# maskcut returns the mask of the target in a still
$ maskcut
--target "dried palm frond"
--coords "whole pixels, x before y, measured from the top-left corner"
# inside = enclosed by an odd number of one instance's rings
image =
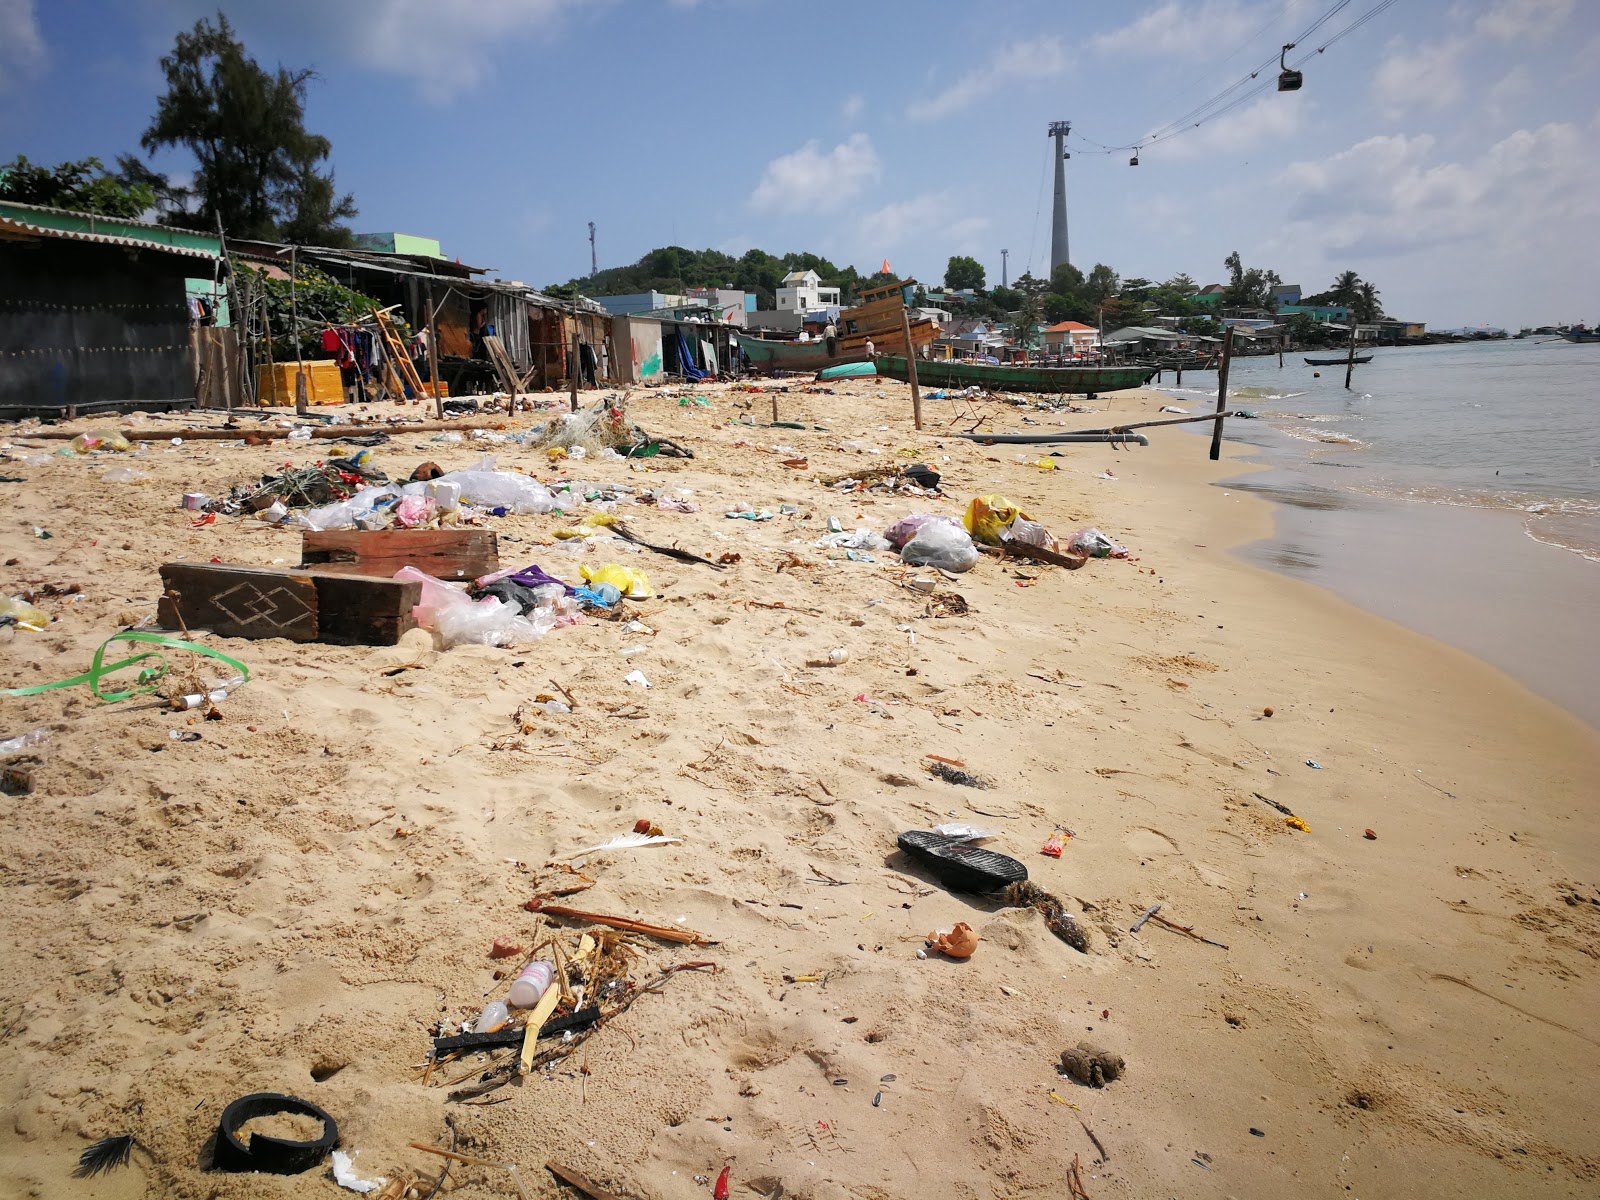
[[[75,1178],[92,1177],[128,1165],[137,1139],[132,1135],[117,1135],[96,1141],[83,1150],[73,1174]]]

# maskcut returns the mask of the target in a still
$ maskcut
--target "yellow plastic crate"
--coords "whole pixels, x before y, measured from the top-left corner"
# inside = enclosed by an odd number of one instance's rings
[[[257,386],[258,403],[263,406],[292,407],[296,402],[296,376],[301,366],[295,362],[278,362],[269,367],[258,367]],[[314,405],[337,405],[345,402],[340,370],[336,360],[311,360],[304,363],[308,403]]]

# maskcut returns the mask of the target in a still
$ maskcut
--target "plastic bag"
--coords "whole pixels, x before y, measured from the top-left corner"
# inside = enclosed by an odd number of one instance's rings
[[[853,531],[844,531],[826,534],[814,544],[819,548],[841,548],[857,550],[883,550],[891,548],[889,542],[869,529],[861,527]]]
[[[145,481],[151,477],[148,473],[130,467],[115,467],[106,471],[101,475],[101,479],[106,482],[117,483],[137,483]]]
[[[517,514],[548,513],[556,508],[554,495],[536,480],[515,472],[495,470],[495,458],[487,456],[472,468],[443,475],[433,482],[447,482],[460,484],[460,501],[488,508],[504,507]],[[407,495],[420,494],[424,484],[407,485],[404,490]]]
[[[1128,549],[1111,539],[1096,528],[1090,527],[1078,531],[1071,535],[1066,548],[1070,554],[1092,557],[1127,558],[1129,553]]]
[[[434,631],[446,650],[460,644],[513,645],[538,640],[557,624],[560,618],[554,609],[536,611],[531,617],[524,617],[517,605],[508,605],[493,596],[474,601],[462,590],[408,565],[396,572],[395,579],[422,584],[422,594],[412,613],[420,627]]]
[[[426,525],[431,522],[436,514],[436,503],[429,495],[415,496],[408,495],[401,499],[395,510],[395,517],[401,528],[412,529]]]
[[[902,563],[913,566],[929,566],[952,572],[967,572],[978,562],[979,554],[971,537],[952,519],[941,518],[923,525],[900,551]]]
[[[597,569],[587,566],[580,567],[580,575],[588,584],[597,589],[599,585],[610,584],[624,596],[633,599],[649,598],[655,595],[646,574],[640,570],[615,564],[608,564]]]
[[[397,494],[391,486],[363,488],[347,500],[316,507],[294,518],[292,522],[316,531],[336,530],[354,528],[361,519],[370,516],[380,502]]]
[[[1052,551],[1058,550],[1056,539],[1040,524],[1024,517],[1019,516],[1002,536],[1004,540],[1028,543]]]
[[[931,521],[946,519],[933,514],[917,513],[899,519],[886,530],[884,536],[891,548],[900,549],[911,539],[918,530]]]
[[[996,495],[973,498],[963,519],[966,530],[978,541],[991,545],[1001,545],[1006,532],[1018,518],[1032,521],[1031,515],[1012,505],[1003,497]]]
[[[97,450],[117,452],[128,452],[133,448],[121,432],[114,430],[99,430],[81,434],[71,440],[70,446],[73,451],[79,454],[87,454]]]
[[[14,624],[19,628],[35,632],[43,631],[51,624],[48,615],[22,599],[0,595],[0,624]]]
[[[970,842],[974,842],[992,839],[999,836],[996,832],[970,823],[962,822],[953,822],[936,826],[933,831],[943,836]]]

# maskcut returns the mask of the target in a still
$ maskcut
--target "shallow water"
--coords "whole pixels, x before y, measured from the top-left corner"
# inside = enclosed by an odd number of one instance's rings
[[[1378,350],[1373,363],[1356,367],[1352,390],[1343,389],[1344,369],[1307,367],[1299,356],[1241,359],[1230,373],[1229,406],[1258,412],[1259,420],[1229,420],[1225,436],[1255,448],[1251,457],[1273,469],[1219,486],[1261,494],[1280,505],[1275,536],[1242,551],[1249,560],[1322,585],[1371,610],[1474,654],[1600,728],[1600,641],[1594,634],[1600,607],[1600,346],[1526,341]],[[1184,373],[1184,386],[1162,385],[1174,402],[1199,414],[1216,402],[1216,375]]]

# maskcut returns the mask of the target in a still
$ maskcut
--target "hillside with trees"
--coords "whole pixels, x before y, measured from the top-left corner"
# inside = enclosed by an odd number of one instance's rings
[[[804,252],[793,252],[778,256],[753,248],[738,258],[712,249],[695,251],[675,245],[652,250],[631,265],[604,269],[591,276],[580,277],[544,289],[556,295],[630,295],[653,291],[678,294],[702,287],[740,290],[757,295],[759,307],[770,309],[776,306],[776,293],[785,275],[792,271],[816,270],[823,285],[840,287],[843,303],[852,304],[862,284],[875,277],[862,277],[853,266],[841,268],[822,256]]]

